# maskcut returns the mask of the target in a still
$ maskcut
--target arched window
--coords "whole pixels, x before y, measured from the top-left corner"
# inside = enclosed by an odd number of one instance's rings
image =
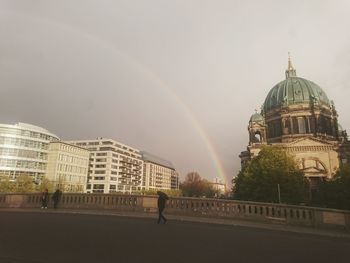
[[[255,132],[254,137],[254,142],[257,143],[261,143],[261,138],[262,140],[260,132]]]

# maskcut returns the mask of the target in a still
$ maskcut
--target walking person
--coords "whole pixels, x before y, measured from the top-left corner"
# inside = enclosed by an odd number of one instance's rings
[[[161,220],[162,218],[164,222],[164,225],[167,221],[167,220],[162,213],[164,211],[166,202],[169,198],[168,197],[164,192],[158,191],[157,194],[159,196],[158,199],[158,209],[159,215],[158,220],[158,224],[160,224]]]
[[[48,199],[48,189],[44,189],[46,190],[42,193],[41,202],[42,200],[42,205],[41,209],[47,209]]]
[[[52,198],[54,205],[54,209],[57,209],[58,201],[59,203],[61,193],[59,189],[57,189],[54,193],[52,197]]]

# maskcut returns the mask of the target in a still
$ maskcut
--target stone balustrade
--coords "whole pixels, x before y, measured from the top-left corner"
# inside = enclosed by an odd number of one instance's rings
[[[251,202],[232,200],[177,197],[168,199],[165,213],[172,215],[180,215],[192,217],[198,217],[247,220],[292,225],[296,225],[319,228],[337,228],[350,232],[350,211],[327,209],[303,206],[296,206],[280,204]],[[157,212],[157,196],[135,195],[103,194],[78,194],[64,193],[61,197],[59,208],[66,209],[85,209],[98,210],[102,209],[107,210],[147,213],[153,213]],[[0,194],[0,208],[41,208],[40,192],[30,194]],[[52,201],[50,197],[49,206],[52,206]]]

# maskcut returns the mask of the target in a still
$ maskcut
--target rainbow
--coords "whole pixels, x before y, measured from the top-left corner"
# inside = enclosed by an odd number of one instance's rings
[[[208,150],[211,159],[216,171],[218,177],[220,177],[227,186],[228,181],[221,163],[217,153],[214,146],[209,137],[207,133],[202,127],[197,119],[195,115],[191,110],[181,99],[174,91],[171,87],[164,82],[161,78],[141,64],[141,63],[134,58],[122,52],[112,43],[99,37],[83,31],[72,26],[68,24],[62,23],[58,23],[57,21],[45,18],[29,16],[29,15],[21,13],[24,16],[33,20],[39,20],[41,24],[42,20],[44,20],[46,24],[50,24],[64,30],[74,32],[74,34],[82,36],[86,39],[92,41],[102,48],[110,50],[114,54],[122,58],[131,66],[136,69],[154,83],[160,88],[166,91],[184,111],[186,115]]]

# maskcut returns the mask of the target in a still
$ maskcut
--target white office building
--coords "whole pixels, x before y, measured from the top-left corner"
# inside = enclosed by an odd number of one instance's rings
[[[15,180],[17,176],[24,175],[33,176],[33,180],[40,182],[40,179],[45,175],[48,161],[49,143],[60,139],[57,136],[40,127],[24,123],[18,123],[13,125],[4,124],[0,124],[0,177],[6,176],[13,180]]]
[[[143,160],[142,162],[140,151],[136,149],[111,139],[98,138],[94,140],[85,140],[69,141],[68,143],[82,147],[90,151],[89,170],[87,186],[86,192],[90,193],[112,193],[114,192],[129,193],[142,190]]]

